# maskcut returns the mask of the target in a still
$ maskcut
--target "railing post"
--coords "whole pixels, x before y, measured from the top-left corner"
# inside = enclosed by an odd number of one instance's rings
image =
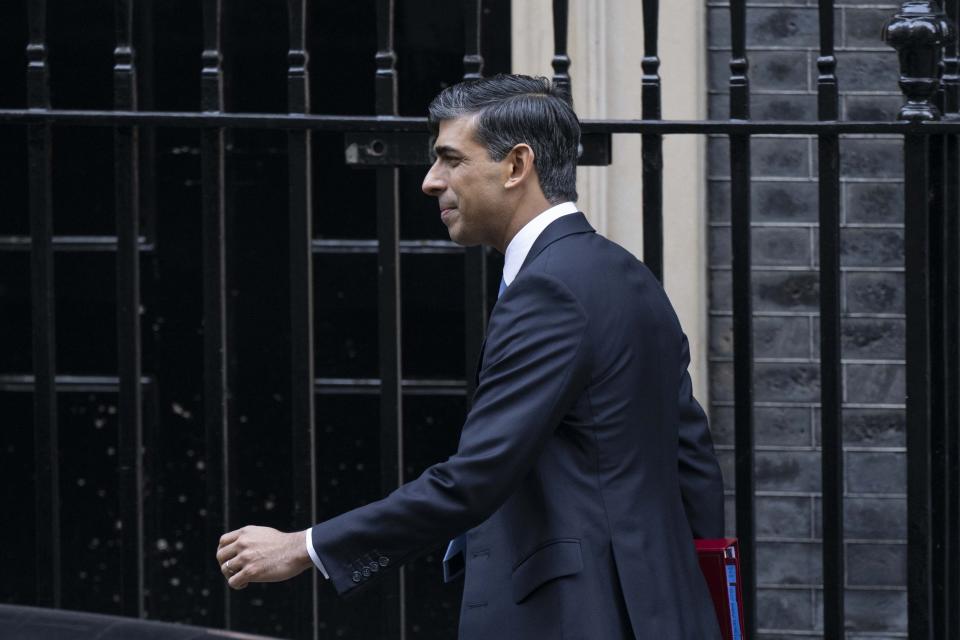
[[[205,523],[206,541],[210,548],[215,548],[220,536],[231,529],[231,484],[230,383],[228,368],[227,285],[227,239],[225,173],[226,152],[225,131],[224,127],[206,127],[201,130],[201,191],[203,254],[204,410],[206,461],[207,518]],[[223,0],[205,0],[202,7],[204,48],[201,55],[201,109],[207,114],[221,114],[225,111],[222,50]],[[206,587],[210,589],[210,624],[230,629],[234,623],[231,613],[231,594],[215,562],[205,566]]]
[[[554,55],[551,62],[554,73],[552,80],[553,86],[563,92],[567,100],[572,104],[572,87],[569,72],[571,61],[567,51],[568,19],[569,9],[568,0],[552,0],[553,12]]]
[[[139,128],[135,126],[114,128],[114,162],[117,239],[117,333],[120,423],[119,434],[119,466],[118,473],[122,560],[121,588],[122,610],[127,616],[144,617],[144,507],[143,502],[144,470],[143,466],[142,369],[140,303],[140,257]],[[116,47],[114,51],[114,107],[119,111],[134,111],[138,109],[138,89],[136,59],[134,44],[134,2],[130,0],[117,0],[115,7]]]
[[[953,35],[953,28],[934,0],[909,0],[902,4],[900,11],[888,21],[884,27],[882,36],[885,42],[898,51],[901,72],[899,85],[907,100],[900,110],[899,119],[912,121],[935,120],[940,119],[940,112],[931,99],[939,88],[943,71],[943,46]]]
[[[378,248],[378,307],[379,363],[381,382],[380,411],[380,443],[381,491],[386,495],[401,486],[404,480],[401,291],[399,169],[393,166],[376,168],[376,204]],[[376,4],[377,26],[377,50],[375,58],[375,107],[378,116],[398,116],[398,89],[396,65],[395,36],[396,0],[378,0]],[[397,640],[406,639],[406,571],[402,566],[397,572],[382,581],[381,604],[382,637]]]
[[[751,236],[752,215],[751,196],[751,141],[750,134],[730,134],[731,230],[734,360],[735,479],[736,505],[735,526],[741,557],[744,624],[748,637],[756,633],[757,623],[756,599],[757,595],[754,436],[753,316]],[[731,49],[729,88],[731,121],[750,121],[750,100],[749,63],[747,57],[747,0],[736,0],[730,3]]]
[[[34,419],[36,479],[36,568],[37,604],[41,606],[60,607],[62,599],[60,508],[59,441],[56,382],[56,348],[52,200],[52,130],[49,122],[31,124],[27,127],[28,145],[28,171],[31,255],[32,361],[34,380]],[[31,110],[47,110],[51,108],[47,36],[47,0],[32,0],[28,6],[29,41],[26,50],[27,107]]]
[[[292,528],[300,530],[317,522],[316,418],[314,385],[315,371],[313,254],[311,243],[313,235],[313,199],[312,132],[308,130],[288,132],[289,244],[289,260],[291,331],[291,399],[293,495]],[[309,55],[307,49],[308,19],[308,0],[288,0],[289,39],[287,81],[288,111],[291,115],[305,115],[310,113]],[[299,581],[295,593],[297,618],[295,638],[314,638],[319,627],[318,590],[318,572],[311,567],[308,579]]]
[[[464,370],[467,408],[471,406],[476,387],[476,380],[474,370],[480,355],[483,338],[485,334],[488,309],[487,289],[487,258],[486,249],[480,245],[465,248],[464,308],[465,312],[465,365]],[[483,0],[464,0],[464,42],[465,54],[463,60],[464,80],[482,78],[484,62],[482,54],[482,20]]]
[[[942,544],[935,544],[941,537],[934,531],[933,507],[934,484],[943,484],[942,466],[933,459],[937,409],[944,406],[944,386],[936,384],[940,367],[934,366],[934,351],[943,351],[942,336],[935,331],[943,325],[934,316],[934,311],[943,308],[942,292],[930,284],[943,281],[938,276],[932,277],[931,260],[941,253],[934,243],[942,233],[931,225],[931,181],[931,173],[943,168],[930,166],[930,137],[919,132],[905,135],[905,218],[907,429],[908,558],[907,563],[909,638],[932,639],[941,628],[935,616],[934,564],[944,561]],[[930,0],[915,0],[902,3],[900,10],[884,27],[883,39],[898,52],[900,64],[900,87],[906,98],[898,119],[916,122],[941,119],[940,111],[933,102],[943,74],[943,46],[953,35],[952,28],[936,4]]]
[[[960,135],[949,134],[944,136],[946,145],[944,233],[946,253],[944,289],[947,295],[945,300],[946,348],[944,352],[946,372],[945,391],[947,404],[944,411],[946,463],[947,474],[945,502],[945,523],[946,557],[945,569],[946,637],[960,637],[960,519]],[[958,41],[955,36],[944,53],[943,99],[944,118],[960,118],[960,65]],[[960,17],[960,0],[948,0],[944,3],[948,21],[956,26]]]
[[[642,172],[643,262],[660,281],[664,281],[663,260],[663,136],[647,134],[642,136]],[[643,120],[661,120],[661,94],[660,61],[658,53],[659,21],[659,0],[647,0],[642,3],[643,15],[644,53],[641,65],[642,69],[641,105]]]
[[[841,317],[840,156],[840,140],[837,134],[826,133],[818,135],[819,174],[818,178],[819,210],[821,413],[822,554],[823,566],[823,628],[825,637],[837,640],[845,639],[845,605],[844,486],[844,466],[842,416],[843,383]],[[837,121],[839,112],[838,85],[834,37],[834,23],[835,9],[833,0],[819,0],[820,50],[818,60],[818,119],[822,121]]]

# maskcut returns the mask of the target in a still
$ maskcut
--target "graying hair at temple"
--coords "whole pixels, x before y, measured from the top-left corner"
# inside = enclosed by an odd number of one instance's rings
[[[534,163],[544,195],[552,204],[576,200],[576,171],[580,133],[579,121],[563,92],[546,78],[502,74],[487,78],[470,80],[448,87],[433,100],[429,107],[429,121],[432,130],[437,133],[439,122],[477,113],[476,128],[477,138],[486,148],[491,158],[496,161],[502,160],[516,144],[526,143],[534,150]]]

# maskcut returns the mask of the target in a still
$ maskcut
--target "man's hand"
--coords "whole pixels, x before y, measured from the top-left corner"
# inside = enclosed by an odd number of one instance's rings
[[[232,589],[243,589],[251,582],[277,582],[286,580],[299,574],[313,564],[306,549],[304,532],[285,533],[272,528],[259,526],[248,526],[225,534],[220,539],[216,556],[222,572]]]

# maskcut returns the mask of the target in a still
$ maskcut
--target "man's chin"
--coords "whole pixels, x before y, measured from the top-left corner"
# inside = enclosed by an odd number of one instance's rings
[[[447,226],[447,230],[451,241],[460,246],[467,247],[477,246],[482,244],[481,240],[474,236],[470,235],[469,231],[465,231],[459,220],[453,220]]]
[[[462,234],[455,222],[454,224],[448,225],[447,228],[448,234],[451,241],[461,246],[467,246],[463,240]]]
[[[467,247],[477,246],[483,243],[475,239],[462,237],[464,236],[452,229],[448,229],[448,233],[451,241],[460,246]]]

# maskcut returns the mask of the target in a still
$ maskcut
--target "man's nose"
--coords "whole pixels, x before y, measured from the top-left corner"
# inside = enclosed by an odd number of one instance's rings
[[[440,177],[437,169],[437,165],[435,162],[428,171],[422,183],[422,191],[429,196],[438,197],[445,190],[445,184]]]

